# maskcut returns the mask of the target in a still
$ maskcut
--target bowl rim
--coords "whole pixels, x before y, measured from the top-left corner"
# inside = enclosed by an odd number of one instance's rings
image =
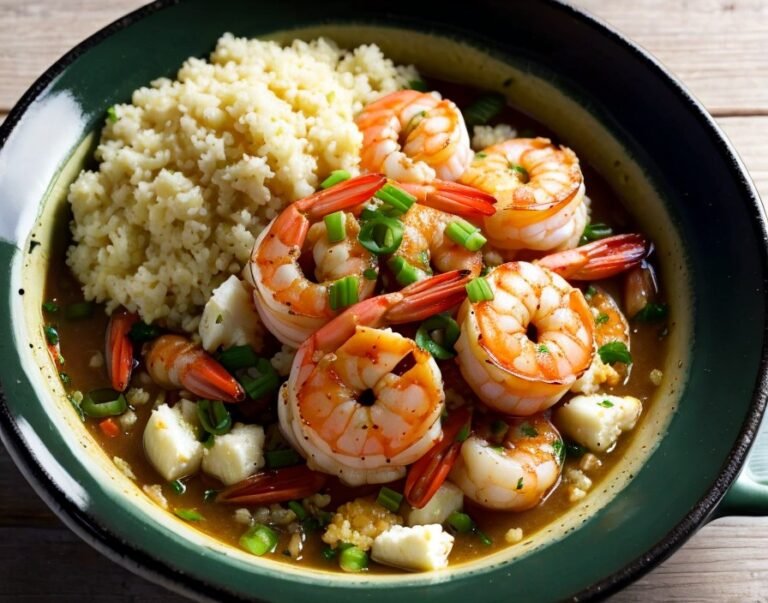
[[[91,517],[71,502],[59,488],[42,464],[27,447],[6,403],[6,396],[0,383],[0,438],[14,462],[31,486],[65,525],[91,546],[116,563],[149,580],[194,599],[203,600],[233,599],[233,592],[176,571],[172,564],[120,539],[108,529],[95,523]],[[655,568],[681,546],[712,514],[741,470],[760,426],[768,401],[768,342],[761,349],[758,372],[746,417],[729,453],[712,486],[682,519],[658,542],[645,553],[630,561],[621,569],[572,595],[572,600],[589,600],[605,597],[618,591]],[[768,266],[768,218],[756,188],[743,162],[715,120],[679,79],[670,72],[650,53],[601,19],[562,0],[540,0],[550,7],[590,28],[596,35],[611,39],[631,52],[638,59],[687,106],[703,131],[714,137],[729,168],[742,190],[742,197],[760,233],[763,267]],[[117,19],[75,45],[40,75],[18,100],[0,126],[0,150],[4,146],[11,133],[36,99],[70,64],[111,36],[157,12],[184,2],[184,0],[156,0]],[[768,320],[762,330],[764,342],[768,341]],[[768,309],[768,288],[763,288],[763,298]],[[235,600],[247,600],[236,595]]]

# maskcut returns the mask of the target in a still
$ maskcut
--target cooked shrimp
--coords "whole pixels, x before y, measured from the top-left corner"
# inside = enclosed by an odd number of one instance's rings
[[[594,318],[583,294],[547,266],[551,266],[561,273],[580,278],[605,278],[637,265],[648,252],[649,246],[640,235],[619,235],[572,250],[546,256],[536,263],[512,262],[496,267],[485,278],[493,296],[492,300],[474,302],[466,300],[460,310],[461,335],[456,344],[457,358],[462,375],[473,390],[486,405],[506,414],[521,416],[536,414],[555,404],[590,365],[594,354]]]
[[[119,309],[114,311],[110,317],[106,335],[106,365],[108,374],[114,390],[121,392],[127,389],[135,362],[133,355],[133,343],[128,335],[132,326],[139,320],[139,316],[124,309]]]
[[[162,387],[172,389],[184,388],[196,395],[206,399],[228,402],[239,402],[245,398],[245,393],[237,380],[228,373],[225,368],[199,346],[179,335],[162,335],[151,343],[145,351],[145,360],[147,371],[154,382]]]
[[[460,179],[462,183],[479,188],[495,196],[498,202],[497,213],[485,219],[484,232],[493,246],[506,250],[525,249],[551,251],[576,247],[587,222],[588,207],[584,202],[584,182],[578,159],[570,149],[553,145],[550,140],[543,138],[516,138],[491,146],[478,153]]]
[[[376,281],[364,278],[363,272],[370,267],[377,271],[376,259],[358,243],[356,234],[358,226],[352,214],[346,214],[346,238],[338,243],[328,243],[322,224],[311,235],[316,244],[320,238],[326,239],[317,249],[316,258],[318,282],[313,282],[304,275],[299,262],[311,223],[328,214],[353,207],[369,199],[387,180],[377,173],[355,178],[296,202],[289,206],[262,231],[256,241],[250,263],[254,287],[254,302],[264,324],[282,343],[297,347],[311,334],[336,315],[330,306],[329,291],[333,281],[343,276],[354,275],[358,277],[358,298],[364,299],[373,293]]]
[[[451,272],[416,283],[400,291],[368,299],[349,308],[310,337],[297,351],[288,381],[281,389],[278,408],[281,431],[294,447],[306,457],[309,468],[336,475],[348,485],[389,482],[403,476],[407,465],[421,457],[441,435],[440,416],[445,402],[441,374],[433,358],[410,339],[381,326],[423,319],[457,305],[465,294],[464,287],[468,279],[465,273]]]
[[[457,460],[450,474],[450,479],[470,498],[484,507],[512,511],[520,511],[532,508],[541,502],[559,479],[563,463],[563,442],[557,430],[544,415],[539,414],[525,419],[512,419],[507,421],[509,428],[499,445],[491,441],[481,432],[471,435],[463,444]]]
[[[452,181],[457,180],[467,168],[472,157],[468,132],[461,112],[452,101],[441,98],[434,93],[424,93],[412,90],[404,90],[389,94],[366,106],[355,120],[363,136],[363,145],[361,153],[361,167],[368,172],[382,172],[399,182],[429,183],[436,178]]]

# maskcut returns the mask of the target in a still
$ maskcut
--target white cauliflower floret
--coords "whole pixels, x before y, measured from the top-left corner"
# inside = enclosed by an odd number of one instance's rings
[[[404,514],[407,525],[411,526],[418,525],[443,524],[452,513],[461,510],[463,503],[463,492],[455,485],[449,482],[444,482],[425,506],[420,509],[408,507]]]
[[[583,373],[581,377],[574,382],[570,389],[571,392],[586,394],[595,394],[604,383],[610,386],[615,386],[620,382],[621,376],[611,365],[603,363],[599,354],[595,354],[593,361],[587,370]]]
[[[407,527],[394,526],[376,537],[373,543],[371,553],[372,559],[380,563],[408,570],[426,571],[444,568],[448,566],[448,557],[452,549],[454,537],[442,530],[442,526],[436,524]]]
[[[215,436],[213,445],[209,448],[204,450],[202,464],[203,471],[217,478],[226,485],[231,485],[243,480],[254,473],[264,465],[263,449],[265,436],[262,426],[236,423],[228,434]]]
[[[576,396],[555,412],[554,421],[557,428],[565,435],[594,452],[605,452],[613,447],[621,433],[633,429],[642,411],[642,402],[633,396],[618,396],[599,394],[586,396]]]
[[[143,436],[144,447],[146,455],[152,464],[165,480],[172,481],[197,472],[203,457],[203,446],[197,439],[194,428],[184,418],[178,405],[172,408],[164,404],[153,410],[147,423]]]
[[[199,334],[201,338],[203,347],[209,352],[213,352],[220,347],[226,348],[242,345],[250,345],[257,351],[261,349],[262,335],[263,330],[256,310],[253,305],[250,287],[233,274],[217,288],[213,292],[211,297],[206,304],[199,325]]]
[[[362,498],[358,498],[339,507],[336,512],[322,537],[323,542],[334,547],[341,543],[347,543],[352,544],[363,550],[369,550],[375,538],[393,526],[402,524],[403,520],[399,515],[394,514],[376,502]]]

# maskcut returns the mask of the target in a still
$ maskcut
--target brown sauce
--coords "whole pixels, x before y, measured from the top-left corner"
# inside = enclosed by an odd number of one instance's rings
[[[196,509],[205,519],[194,523],[195,527],[226,543],[236,546],[246,527],[232,519],[236,506],[204,502],[205,490],[222,488],[220,483],[202,472],[184,481],[186,492],[179,494],[166,484],[145,457],[142,442],[144,427],[152,409],[152,401],[135,408],[138,419],[132,429],[112,439],[101,432],[97,420],[86,420],[86,427],[110,457],[119,457],[130,465],[139,486],[161,484],[170,509]],[[451,564],[469,560],[506,547],[505,534],[511,528],[522,528],[525,539],[556,521],[572,504],[562,481],[538,507],[527,511],[514,513],[485,510],[466,499],[465,511],[473,517],[482,531],[492,539],[493,545],[486,546],[473,534],[458,534],[450,559]],[[62,353],[66,360],[65,370],[71,380],[70,389],[84,392],[110,386],[105,367],[91,368],[91,358],[98,353],[103,354],[107,319],[101,306],[97,306],[92,318],[74,321],[54,315],[45,314],[46,323],[55,325],[59,333]],[[654,399],[655,387],[648,376],[652,369],[662,368],[667,346],[663,335],[664,323],[633,324],[631,331],[631,347],[633,362],[627,383],[606,389],[610,394],[635,396],[643,402],[645,416]],[[588,195],[592,201],[592,222],[603,222],[613,226],[616,232],[631,232],[634,223],[605,181],[587,165],[582,164]],[[84,300],[79,285],[64,263],[68,240],[62,240],[54,250],[46,284],[46,298],[64,306]],[[273,557],[291,563],[331,570],[338,570],[337,560],[326,560],[319,552],[326,546],[320,539],[320,531],[307,536],[300,559],[292,559],[286,552],[289,535],[284,533]],[[557,143],[557,138],[545,127],[512,108],[507,108],[491,123],[509,123],[518,129],[518,136],[549,136]],[[598,455],[603,464],[588,473],[595,490],[602,480],[622,459],[631,442],[632,433],[622,436],[612,451]],[[346,488],[335,482],[331,488],[333,499],[327,510],[333,511],[340,503],[358,496],[375,496],[380,487]],[[440,362],[446,384],[473,402],[477,401],[451,361]],[[433,82],[442,94],[465,107],[478,93],[456,84]],[[621,304],[623,281],[620,276],[599,284]],[[141,380],[142,366],[134,372],[133,384],[150,393],[150,400],[154,400],[160,388]],[[369,571],[382,572],[397,571],[371,562]],[[564,468],[578,467],[579,460],[568,457]],[[402,491],[402,482],[390,486]],[[569,393],[559,404],[571,398]]]

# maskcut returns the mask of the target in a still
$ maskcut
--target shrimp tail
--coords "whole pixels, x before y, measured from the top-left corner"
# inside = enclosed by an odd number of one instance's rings
[[[327,481],[327,475],[310,470],[305,464],[273,470],[261,471],[221,491],[216,498],[216,502],[244,505],[259,505],[283,502],[308,497],[320,491]]]
[[[414,283],[403,289],[400,293],[404,298],[389,308],[386,315],[387,323],[396,324],[421,320],[450,309],[462,302],[466,296],[465,286],[471,280],[471,272],[467,270],[454,270]]]
[[[127,388],[134,365],[133,350],[133,344],[128,335],[132,326],[140,320],[137,315],[121,308],[111,315],[107,332],[105,347],[106,355],[106,365],[110,381],[114,390],[121,392]]]
[[[294,205],[299,212],[306,213],[310,220],[314,221],[333,212],[351,208],[368,200],[381,188],[386,184],[387,179],[384,175],[376,173],[370,173],[350,179],[298,201]]]
[[[468,437],[471,418],[471,411],[466,407],[462,407],[451,414],[443,426],[443,432],[442,439],[433,446],[427,453],[411,466],[407,476],[404,491],[406,499],[413,508],[422,508],[428,503],[446,479],[457,459],[464,440]]]
[[[399,184],[405,189],[416,197],[419,202],[432,208],[471,219],[480,219],[494,214],[496,199],[493,195],[479,189],[466,185],[449,181],[435,180],[430,185],[407,184]]]
[[[653,247],[651,243],[640,234],[622,234],[603,239],[572,249],[548,255],[534,262],[569,280],[596,280],[608,278],[627,270],[637,265],[651,253]]]
[[[223,366],[207,354],[200,354],[195,360],[188,365],[181,377],[181,384],[191,392],[205,399],[216,400],[227,402],[238,402],[245,399],[245,393],[240,385]]]

